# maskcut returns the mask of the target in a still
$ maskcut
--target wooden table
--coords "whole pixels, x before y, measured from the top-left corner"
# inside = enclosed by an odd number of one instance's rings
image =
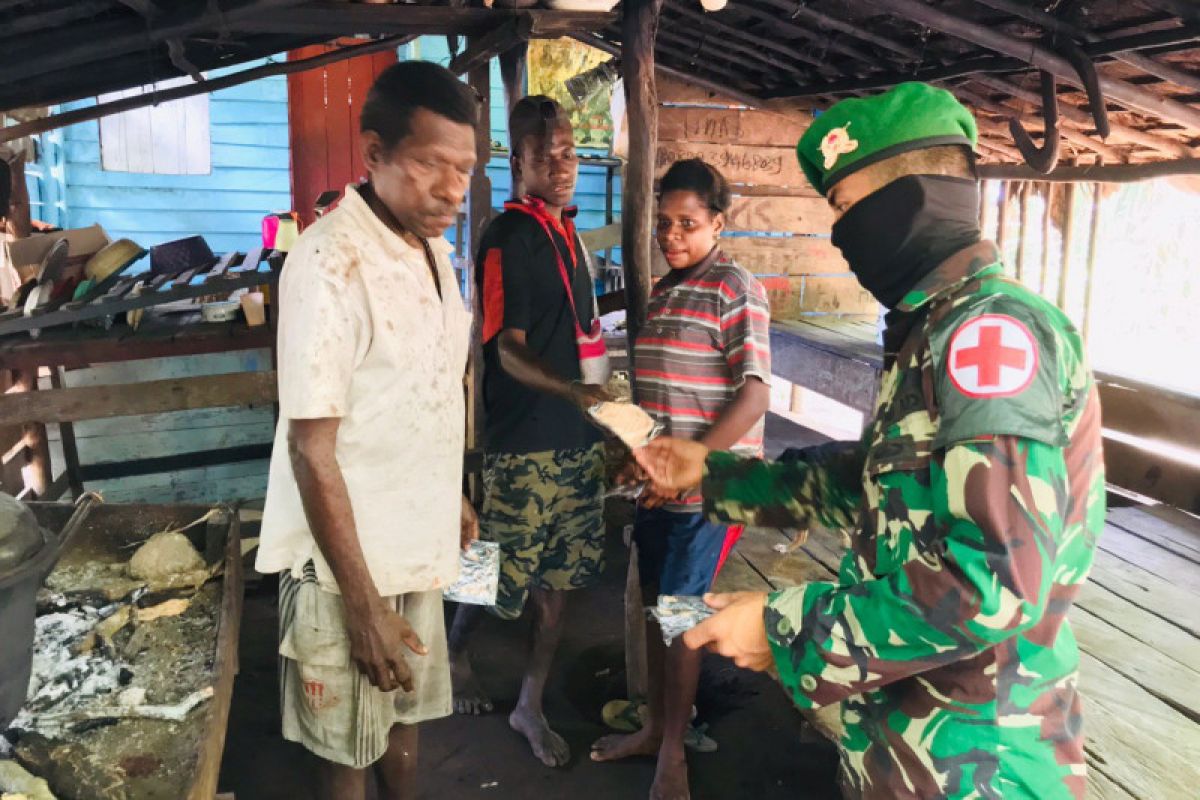
[[[202,323],[198,312],[158,315],[150,312],[136,331],[123,324],[106,329],[83,326],[45,329],[36,340],[23,333],[0,338],[0,365],[15,372],[19,390],[0,398],[0,427],[23,425],[26,445],[32,453],[31,465],[39,475],[37,495],[44,499],[57,499],[69,487],[74,495],[80,494],[84,480],[167,471],[184,467],[263,458],[270,454],[270,441],[255,445],[186,454],[186,458],[150,459],[147,463],[127,462],[85,475],[75,450],[73,423],[80,420],[212,407],[274,404],[276,394],[274,372],[248,372],[99,387],[65,388],[62,371],[96,364],[258,349],[274,349],[275,333],[272,325],[249,327],[243,322]],[[45,424],[60,424],[65,464],[61,475],[53,480],[46,441]],[[41,368],[49,368],[52,389],[24,395],[37,388],[37,374]]]
[[[1200,520],[1166,506],[1129,506],[1110,509],[1091,574],[1069,616],[1080,650],[1080,687],[1085,703],[1089,797],[1098,800],[1173,800],[1200,796]],[[735,548],[717,582],[717,591],[781,589],[811,580],[832,580],[844,550],[840,536],[818,528],[811,531],[808,543],[785,555],[774,548],[790,539],[784,532],[772,529],[749,529]],[[842,730],[835,707],[804,713],[814,729],[835,740]]]
[[[212,696],[178,723],[162,723],[175,736],[185,736],[196,746],[177,764],[185,778],[180,800],[205,800],[215,795],[225,739],[234,682],[238,669],[238,647],[243,598],[242,552],[239,514],[231,507],[219,507],[219,512],[204,525],[189,529],[186,534],[209,565],[222,564],[220,575],[215,579],[220,587],[214,638],[204,644],[205,660],[210,666]],[[95,560],[117,563],[128,559],[135,547],[155,532],[168,528],[179,528],[203,516],[211,507],[200,505],[97,505],[92,509],[76,536],[68,543],[60,559],[59,568]],[[74,508],[70,504],[34,503],[30,505],[42,526],[59,531]],[[53,790],[58,766],[46,775]],[[133,669],[138,670],[140,656],[133,656]],[[136,743],[130,742],[131,752],[136,752]],[[73,734],[67,734],[66,741],[71,743]]]

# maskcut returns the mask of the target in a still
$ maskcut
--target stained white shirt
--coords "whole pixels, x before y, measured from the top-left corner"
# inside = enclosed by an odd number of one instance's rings
[[[457,577],[464,436],[463,376],[468,352],[471,318],[462,301],[449,258],[451,247],[442,237],[431,241],[443,295],[440,300],[422,248],[411,246],[379,220],[353,186],[348,188],[339,206],[305,231],[288,257],[278,286],[278,387],[280,415],[273,451],[256,569],[266,574],[291,569],[296,576],[311,558],[322,586],[336,592],[336,582],[310,531],[292,469],[287,440],[289,419],[340,418],[335,453],[348,489],[359,541],[376,588],[385,596],[445,587]]]

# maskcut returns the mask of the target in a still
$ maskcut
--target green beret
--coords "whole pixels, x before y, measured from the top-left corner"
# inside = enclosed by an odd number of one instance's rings
[[[873,97],[844,99],[816,117],[797,145],[799,163],[812,185],[823,195],[838,181],[857,170],[904,152],[943,145],[962,145],[974,151],[977,139],[977,127],[973,115],[948,91],[921,82],[907,82]]]

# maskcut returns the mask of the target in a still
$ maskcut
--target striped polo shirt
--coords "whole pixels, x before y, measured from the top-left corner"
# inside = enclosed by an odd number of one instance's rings
[[[683,270],[673,270],[654,287],[648,304],[647,319],[635,342],[634,367],[640,405],[666,428],[665,433],[678,438],[699,439],[712,425],[750,375],[769,384],[771,372],[769,346],[769,308],[765,290],[750,272],[735,263],[717,247],[701,263]],[[761,419],[730,449],[742,455],[761,456],[765,421]],[[703,499],[697,494],[665,507],[672,511],[700,512]]]

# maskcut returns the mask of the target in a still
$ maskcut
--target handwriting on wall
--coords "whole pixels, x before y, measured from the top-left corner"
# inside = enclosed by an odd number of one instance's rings
[[[701,158],[723,172],[769,176],[781,175],[784,171],[785,154],[746,148],[700,148],[681,143],[660,145],[657,155],[656,167],[663,169],[678,161],[694,158]]]
[[[802,187],[807,185],[795,157],[793,148],[787,147],[747,146],[731,144],[711,144],[684,142],[660,141],[656,153],[656,172],[660,177],[671,164],[684,159],[699,158],[717,168],[729,182],[736,184],[758,184],[772,186],[793,186]]]

